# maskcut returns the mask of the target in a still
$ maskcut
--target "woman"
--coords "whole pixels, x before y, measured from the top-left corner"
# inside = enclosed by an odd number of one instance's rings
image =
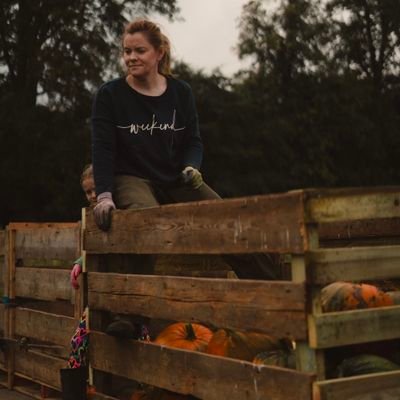
[[[197,113],[191,87],[185,82],[171,77],[170,62],[170,42],[155,23],[145,20],[137,20],[127,25],[122,38],[123,61],[126,69],[126,76],[106,83],[99,89],[95,99],[92,117],[92,137],[94,173],[97,192],[97,204],[94,210],[95,219],[98,226],[105,231],[109,229],[111,220],[111,211],[117,207],[121,209],[150,207],[162,203],[182,202],[220,198],[217,194],[205,184],[199,171],[202,159],[203,148],[200,136]]]

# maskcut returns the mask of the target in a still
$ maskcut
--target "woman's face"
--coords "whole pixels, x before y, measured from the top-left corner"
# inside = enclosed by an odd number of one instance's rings
[[[163,52],[154,48],[154,46],[149,42],[144,34],[140,32],[132,34],[126,34],[123,40],[123,59],[126,66],[128,75],[132,75],[133,78],[144,79],[154,76],[158,73],[158,65],[163,56]]]

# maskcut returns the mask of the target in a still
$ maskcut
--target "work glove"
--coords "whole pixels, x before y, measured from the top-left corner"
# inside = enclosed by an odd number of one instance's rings
[[[200,188],[203,183],[202,175],[201,174],[198,170],[190,166],[187,166],[182,172],[181,174],[184,184],[189,185],[193,188],[196,189]]]
[[[70,280],[71,284],[74,289],[79,289],[78,278],[82,271],[82,268],[80,264],[76,263],[77,264],[74,264],[70,274]]]
[[[97,196],[97,203],[94,209],[94,215],[95,221],[97,225],[100,229],[104,231],[108,231],[111,225],[111,214],[112,210],[117,209],[113,201],[111,192],[103,192]]]

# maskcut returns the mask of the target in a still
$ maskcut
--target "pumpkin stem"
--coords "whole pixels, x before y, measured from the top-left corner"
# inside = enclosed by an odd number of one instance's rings
[[[187,323],[185,329],[186,327],[186,339],[192,341],[196,340],[197,338],[192,325],[191,323]]]

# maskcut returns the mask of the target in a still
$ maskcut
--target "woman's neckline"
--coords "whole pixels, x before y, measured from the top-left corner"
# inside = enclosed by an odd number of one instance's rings
[[[152,98],[158,98],[162,96],[167,92],[169,85],[168,79],[169,78],[165,77],[165,88],[161,93],[153,95],[151,94],[144,93],[139,90],[131,85],[128,80],[130,76],[126,76],[124,79],[124,81],[129,88],[136,93],[142,96]]]

